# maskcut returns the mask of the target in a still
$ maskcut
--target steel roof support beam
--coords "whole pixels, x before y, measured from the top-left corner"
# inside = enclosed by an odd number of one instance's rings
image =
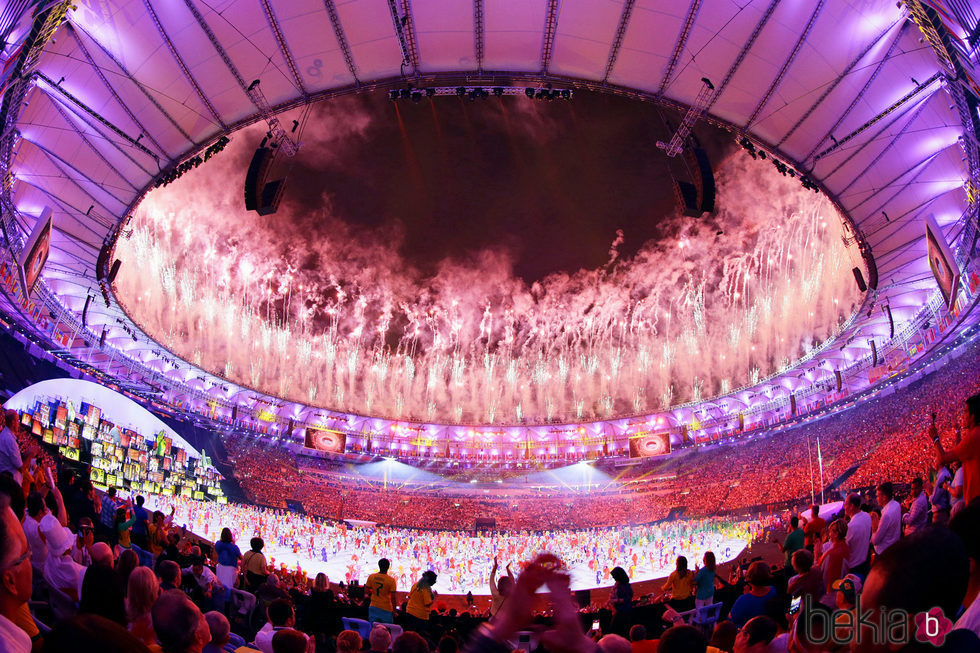
[[[43,194],[56,204],[66,213],[73,213],[77,214],[79,218],[91,218],[98,223],[108,228],[112,227],[110,221],[104,220],[97,214],[89,214],[54,194],[46,188],[21,177],[18,181],[30,186]],[[86,241],[82,241],[96,252],[100,250],[103,245],[104,239],[104,235],[92,230],[90,231],[101,239],[98,244],[93,244]]]
[[[237,82],[242,90],[249,98],[268,124],[274,142],[282,147],[284,152],[291,157],[297,149],[282,127],[279,120],[259,88],[259,79],[248,85],[206,21],[191,0],[185,0],[185,4],[211,43],[215,50]]]
[[[260,0],[269,25],[274,35],[280,51],[289,69],[296,86],[303,96],[307,97],[309,94],[305,86],[299,73],[298,68],[282,32],[280,26],[273,9],[267,0]]]
[[[899,187],[899,191],[903,190],[912,183],[927,169],[929,164],[938,157],[943,150],[933,153],[921,161],[901,172],[879,188],[855,205],[847,208],[853,214],[860,207],[883,191],[891,187],[906,175],[920,167],[921,168],[917,173],[901,186]],[[876,214],[894,198],[898,193],[896,192],[891,198],[882,204],[875,210],[870,213],[872,215]]]
[[[541,69],[543,73],[547,73],[549,68],[553,52],[553,45],[557,30],[559,0],[548,0],[544,29],[541,60]]]
[[[659,87],[658,93],[662,95],[669,84],[675,68],[684,49],[691,30],[696,20],[701,4],[702,0],[693,0],[688,10],[685,21],[676,42],[664,73],[663,78]],[[635,0],[630,0],[628,3],[630,13]],[[627,10],[624,6],[624,15],[628,21],[629,17],[626,12]],[[622,36],[617,31],[617,38],[621,43]],[[625,32],[625,26],[621,18],[621,26]]]
[[[51,99],[52,103],[66,121],[73,129],[77,131],[76,125],[69,116],[73,116],[91,128],[103,139],[137,167],[150,177],[154,177],[156,173],[150,172],[134,158],[122,147],[112,139],[107,137],[102,131],[98,129],[98,123],[93,124],[86,119],[85,114],[80,114],[74,110],[71,106],[64,103],[55,96],[46,93],[45,95]],[[78,132],[80,136],[96,153],[109,167],[114,168],[104,157],[101,152],[91,143],[83,133]],[[132,187],[134,191],[140,190],[131,184],[126,180],[128,184]]]
[[[929,168],[929,165],[943,150],[934,154],[925,162],[926,164],[907,182],[900,187],[886,200],[879,205],[873,214],[881,212],[886,207],[902,192],[910,185],[917,182],[919,177]],[[892,184],[890,184],[878,190],[883,190]],[[868,197],[868,200],[874,195]],[[916,168],[914,166],[910,170]],[[880,191],[876,191],[875,194]]]
[[[925,99],[918,106],[909,119],[881,152],[844,187],[837,192],[837,196],[842,196],[860,179],[887,154],[919,116],[928,104]],[[822,176],[824,180],[828,179],[839,171],[870,144],[874,142],[906,114],[902,112],[876,132],[873,136],[858,147],[843,161],[827,174]]]
[[[803,164],[812,157],[821,144],[825,142],[831,137],[833,133],[843,122],[858,103],[865,95],[884,67],[885,63],[889,61],[894,51],[901,39],[904,32],[904,28],[899,30],[895,37],[892,41],[884,57],[880,60],[860,91],[855,95],[853,100],[823,137],[816,142],[813,147],[805,156],[800,159],[801,164]]]
[[[81,186],[75,178],[66,173],[62,165],[70,169],[82,178],[101,190],[108,196],[120,204],[123,209],[129,204],[117,197],[107,189],[106,185],[95,181],[63,159],[40,144],[36,142],[24,139],[45,153],[52,162],[64,176],[95,202],[104,208],[106,212],[112,214],[112,211],[107,208],[103,201],[96,199],[92,192]],[[100,239],[103,236],[99,234]]]
[[[937,72],[930,77],[927,81],[918,85],[911,91],[884,110],[841,139],[835,140],[833,145],[813,157],[814,163],[823,157],[837,149],[898,109],[908,102],[934,83],[942,78],[942,74]]]
[[[414,21],[414,17],[412,13],[410,0],[402,0],[402,19],[405,38],[408,49],[409,58],[415,74],[419,75],[420,71],[419,67],[420,59]]]
[[[77,126],[71,119],[59,103],[48,96],[52,104],[58,112],[70,129],[74,130],[78,135],[82,141],[97,157],[103,164],[126,184],[134,193],[140,190],[134,185],[111,164],[105,157],[99,149],[95,147],[91,141]],[[142,170],[149,175],[152,176],[146,169]]]
[[[357,70],[348,41],[338,14],[334,0],[323,0],[325,8],[329,17],[339,46],[346,64],[356,84],[360,83]]]
[[[197,81],[193,76],[163,26],[150,0],[142,0],[147,11],[168,49],[181,70],[184,76],[191,85],[202,102],[224,132],[229,130]]]
[[[105,86],[117,103],[124,111],[133,123],[140,129],[142,134],[156,147],[158,151],[166,157],[169,157],[168,153],[146,128],[136,116],[132,110],[123,101],[112,85],[111,85],[100,67],[96,64],[89,51],[78,34],[73,24],[69,22],[67,24],[69,32],[72,36],[86,60]]]
[[[851,72],[860,61],[895,27],[895,22],[886,29],[875,39],[870,42],[867,47],[852,60],[840,75],[839,75],[828,85],[820,96],[802,115],[786,134],[776,143],[776,147],[780,146],[795,133],[798,129],[826,99],[830,94]],[[906,24],[901,18],[902,25],[899,29],[900,34],[905,28]]]
[[[719,99],[741,65],[750,50],[766,25],[780,2],[780,0],[772,0],[755,27],[749,38],[737,56],[717,90],[714,94],[705,110],[707,113],[712,108],[715,102]]]
[[[160,104],[146,88],[109,50],[93,37],[80,27],[72,25],[72,30],[81,32],[94,42],[102,51],[119,69],[123,74],[126,77],[136,85],[143,94],[185,139],[191,143],[196,143],[193,139],[165,109]],[[98,66],[92,65],[98,70]]]
[[[36,75],[46,83],[51,88],[57,91],[66,98],[82,110],[138,149],[159,162],[158,156],[153,152],[141,144],[105,118],[86,105],[80,100],[61,86],[50,79],[42,71],[37,71]]]
[[[819,0],[803,32],[795,43],[794,47],[785,61],[779,72],[748,119],[744,126],[746,130],[753,124],[778,88],[789,69],[803,46],[818,18],[824,5],[824,0]]]

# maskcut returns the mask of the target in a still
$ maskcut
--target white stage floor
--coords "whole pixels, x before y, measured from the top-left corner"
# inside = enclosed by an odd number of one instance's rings
[[[441,594],[462,595],[470,591],[475,595],[489,595],[488,576],[495,556],[500,562],[500,575],[508,562],[516,576],[520,562],[531,560],[537,552],[549,551],[562,557],[569,569],[572,590],[612,586],[609,570],[621,565],[635,582],[665,577],[675,568],[676,556],[686,555],[690,569],[702,564],[703,552],[714,551],[718,565],[736,558],[750,542],[755,528],[747,524],[724,524],[718,521],[700,522],[676,522],[649,527],[631,527],[593,531],[555,531],[541,534],[519,533],[499,533],[494,536],[388,528],[345,528],[285,511],[276,513],[239,505],[225,505],[154,496],[147,502],[168,514],[171,504],[178,506],[173,522],[209,539],[217,540],[222,527],[231,527],[236,543],[244,552],[248,550],[250,537],[261,536],[266,544],[263,553],[276,566],[304,570],[310,578],[323,571],[333,583],[358,579],[362,584],[377,568],[377,560],[385,556],[392,562],[389,574],[396,578],[399,591],[407,591],[425,569],[432,569],[440,575],[435,587]]]

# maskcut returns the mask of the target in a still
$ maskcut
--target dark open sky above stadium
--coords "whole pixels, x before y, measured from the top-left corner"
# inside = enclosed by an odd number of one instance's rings
[[[286,188],[287,200],[301,207],[317,206],[328,191],[335,216],[369,228],[390,228],[396,224],[403,235],[402,255],[425,274],[446,258],[462,260],[484,248],[506,249],[513,258],[515,274],[532,283],[553,272],[602,267],[609,258],[609,249],[618,229],[625,231],[620,255],[633,255],[647,239],[658,237],[661,217],[675,211],[669,171],[686,179],[688,174],[680,156],[670,162],[654,142],[670,137],[656,105],[603,94],[577,92],[572,100],[531,100],[522,96],[474,100],[447,97],[392,102],[381,92],[342,99],[344,110],[363,124],[355,134],[333,142],[332,157],[297,157]],[[696,131],[715,163],[734,147],[729,135],[703,125]],[[305,128],[315,130],[320,113],[331,111],[330,101],[313,107]],[[664,111],[664,117],[676,126],[680,116]]]

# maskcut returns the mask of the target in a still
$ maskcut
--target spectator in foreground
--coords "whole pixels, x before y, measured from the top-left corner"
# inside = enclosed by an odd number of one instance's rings
[[[610,575],[615,581],[615,585],[612,591],[610,602],[613,608],[613,617],[610,629],[616,635],[626,634],[631,626],[633,602],[633,592],[627,572],[621,567],[617,566],[611,570]]]
[[[4,494],[0,494],[0,639],[11,653],[29,653],[32,648],[32,636],[26,629],[28,624],[33,625],[27,603],[32,594],[32,569],[30,563],[30,549],[23,529],[14,512],[10,509],[9,498]]]
[[[598,648],[601,653],[632,653],[632,648],[629,640],[617,634],[607,634],[598,641]]]
[[[151,649],[128,632],[121,625],[97,615],[87,614],[72,617],[59,621],[45,638],[42,653],[61,653],[68,651],[75,653],[151,653]]]
[[[868,557],[871,538],[871,520],[870,515],[862,510],[860,495],[851,492],[844,501],[844,511],[848,520],[845,540],[848,546],[849,554],[847,561],[848,569],[863,578],[867,575],[870,566]]]
[[[904,519],[906,525],[905,534],[910,534],[922,529],[927,526],[930,509],[928,497],[923,488],[923,479],[917,476],[911,483],[911,492],[909,510]]]
[[[976,502],[962,510],[950,521],[950,529],[960,540],[963,544],[970,561],[970,573],[966,592],[962,602],[963,610],[954,627],[967,629],[980,636],[980,503]]]
[[[217,556],[216,575],[219,582],[226,590],[226,600],[230,595],[230,591],[234,586],[238,571],[239,564],[243,557],[239,548],[235,543],[231,530],[227,527],[222,529],[219,539],[214,545]]]
[[[406,613],[403,617],[405,630],[410,630],[423,633],[427,632],[432,605],[435,599],[435,593],[432,588],[438,578],[434,571],[428,570],[423,573],[419,581],[411,588]]]
[[[277,631],[295,627],[295,613],[292,603],[287,599],[278,599],[269,604],[267,611],[267,622],[255,637],[255,647],[264,653],[272,653],[272,639]]]
[[[736,626],[730,621],[725,620],[717,623],[714,628],[709,644],[708,653],[733,653],[738,630]]]
[[[767,653],[770,649],[770,645],[778,634],[778,627],[775,621],[767,616],[761,615],[751,618],[741,629],[735,639],[734,653]]]
[[[277,631],[272,640],[272,649],[273,653],[309,653],[309,642],[305,634],[297,630],[290,628]],[[341,650],[338,645],[338,652]]]
[[[792,554],[804,547],[805,541],[805,535],[803,530],[799,525],[799,517],[795,515],[790,517],[789,527],[789,531],[783,543],[776,542],[779,546],[781,551],[784,555],[784,569],[787,577],[792,568]]]
[[[631,644],[632,653],[656,653],[658,645],[658,640],[647,640],[647,631],[644,625],[640,624],[635,624],[630,630],[629,637]]]
[[[730,619],[737,627],[742,628],[752,618],[766,614],[766,604],[778,595],[772,584],[772,578],[769,565],[761,561],[756,561],[750,565],[745,578],[748,589],[745,593],[737,598],[730,612]]]
[[[156,634],[163,653],[202,653],[204,646],[211,640],[207,622],[198,607],[180,590],[169,590],[160,594],[151,611],[153,628]]]
[[[389,559],[383,558],[378,561],[379,571],[370,575],[367,580],[366,587],[370,600],[368,612],[368,620],[373,623],[394,623],[394,610],[396,590],[396,580],[388,575],[390,564]]]
[[[391,634],[385,626],[381,625],[375,625],[371,631],[368,638],[369,644],[369,649],[370,653],[388,653],[390,647],[392,642]]]
[[[696,589],[695,594],[695,607],[699,609],[711,605],[714,601],[716,574],[716,561],[715,554],[711,551],[706,551],[703,557],[704,567],[696,571],[693,580]]]
[[[359,633],[349,630],[344,630],[337,635],[336,642],[337,653],[360,653],[363,643]]]
[[[707,650],[707,640],[704,634],[696,627],[687,625],[675,625],[664,632],[659,641],[657,653],[701,653]]]
[[[934,423],[930,427],[929,433],[937,450],[936,465],[944,465],[956,461],[960,462],[963,482],[962,499],[965,505],[969,504],[980,496],[980,393],[967,398],[961,420],[961,436],[955,447],[948,452],[944,450]]]
[[[813,567],[813,554],[805,549],[796,551],[793,555],[792,564],[796,575],[790,578],[788,582],[787,594],[791,597],[801,597],[810,596],[813,603],[818,603],[824,594],[824,582],[823,575],[820,570]]]
[[[826,527],[826,522],[819,514],[819,506],[811,505],[810,516],[806,521],[804,528],[804,546],[814,554],[815,558],[819,557],[821,552],[816,550],[816,548],[821,539],[823,532]]]
[[[128,624],[128,629],[139,639],[148,645],[153,645],[156,641],[157,637],[153,627],[152,609],[160,593],[160,587],[156,576],[148,567],[138,567],[129,575],[127,596],[125,601]]]
[[[204,614],[208,626],[211,640],[203,649],[203,653],[226,653],[231,642],[230,634],[231,636],[230,624],[227,618],[222,613],[215,611],[211,611]],[[236,648],[230,648],[233,653]]]
[[[493,566],[490,574],[489,583],[491,598],[490,615],[493,616],[498,612],[509,595],[514,583],[514,577],[509,564],[506,567],[507,575],[498,579],[496,578],[498,567],[498,562],[495,557]]]
[[[106,542],[97,542],[91,546],[92,563],[87,569],[83,578],[82,588],[79,608],[81,613],[93,613],[109,619],[121,625],[126,625],[126,617],[124,601],[124,592],[118,581],[113,565],[112,551]]]
[[[265,582],[271,572],[269,568],[268,563],[262,551],[264,547],[264,542],[262,538],[258,537],[253,537],[250,541],[251,550],[244,554],[242,561],[248,591],[253,592],[262,584]]]
[[[934,527],[923,530],[900,540],[879,559],[869,573],[861,593],[861,610],[871,611],[870,619],[881,619],[880,611],[901,609],[911,615],[926,612],[937,606],[948,619],[955,618],[967,590],[970,573],[970,563],[963,543],[947,528]],[[944,648],[938,648],[929,643],[916,642],[914,624],[909,632],[910,642],[901,650],[906,651],[926,650],[973,651],[980,650],[980,641],[975,634],[967,630],[953,630],[946,637]],[[851,650],[888,652],[891,648],[883,642],[874,643],[867,625],[863,625],[860,640]]]
[[[832,586],[833,582],[843,577],[848,571],[849,548],[846,539],[848,526],[843,519],[837,519],[829,525],[827,532],[828,542],[819,561],[818,566],[823,575],[825,583],[824,597],[832,596]]]
[[[693,594],[694,575],[688,569],[688,562],[685,556],[678,556],[676,563],[676,568],[669,576],[662,589],[665,593],[669,591],[671,596],[667,603],[678,612],[683,612],[693,609],[695,605]]]
[[[881,515],[877,523],[873,525],[873,532],[872,541],[876,555],[880,555],[899,539],[901,532],[902,509],[900,504],[894,500],[894,490],[892,482],[884,482],[877,487],[877,502],[881,509]]]

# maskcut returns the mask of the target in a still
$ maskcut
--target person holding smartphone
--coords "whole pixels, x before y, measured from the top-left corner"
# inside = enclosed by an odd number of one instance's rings
[[[929,434],[937,451],[936,460],[936,465],[946,465],[954,461],[960,461],[963,472],[963,498],[966,505],[976,500],[980,495],[980,394],[976,394],[966,400],[961,418],[961,436],[957,444],[949,451],[945,451],[939,437],[935,422],[929,427]]]

